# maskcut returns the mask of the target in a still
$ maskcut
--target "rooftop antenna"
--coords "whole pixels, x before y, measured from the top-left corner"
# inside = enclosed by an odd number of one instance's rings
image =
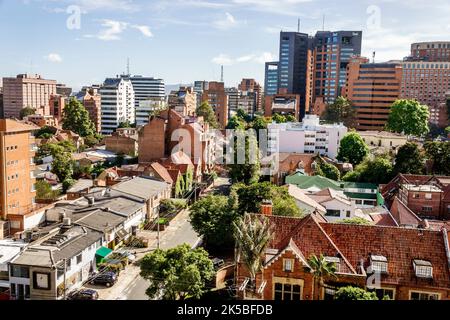
[[[296,32],[300,33],[300,31],[301,21],[299,17],[298,22],[298,30],[297,28],[298,31]]]
[[[375,63],[376,51],[374,51],[373,54],[373,63]]]
[[[130,76],[130,59],[128,56],[127,61],[127,75]]]
[[[222,64],[221,69],[221,82],[224,82],[224,67]]]
[[[323,16],[323,21],[322,30],[325,31],[325,13]]]

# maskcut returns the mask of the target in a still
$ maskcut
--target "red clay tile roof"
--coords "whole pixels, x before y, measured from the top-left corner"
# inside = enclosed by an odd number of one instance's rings
[[[173,179],[166,168],[159,163],[157,162],[155,162],[150,165],[150,166],[164,181],[168,183],[173,184],[176,180]]]
[[[414,226],[418,226],[422,220],[398,198],[394,196],[394,200],[392,204],[390,212],[400,227],[401,226],[405,225]]]

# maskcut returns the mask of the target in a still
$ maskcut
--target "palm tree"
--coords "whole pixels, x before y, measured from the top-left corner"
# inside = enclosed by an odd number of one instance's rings
[[[331,276],[337,278],[336,273],[337,268],[335,262],[330,262],[325,259],[323,255],[321,255],[318,258],[316,255],[312,255],[308,261],[308,263],[312,269],[313,276],[314,280],[314,292],[317,288],[317,300],[320,300],[320,288],[325,287],[325,283],[324,279]]]
[[[254,291],[256,291],[255,283],[257,274],[262,271],[265,251],[272,236],[268,219],[264,217],[246,214],[236,222],[233,222],[237,253],[237,263],[241,260],[247,268],[250,275],[250,284]]]

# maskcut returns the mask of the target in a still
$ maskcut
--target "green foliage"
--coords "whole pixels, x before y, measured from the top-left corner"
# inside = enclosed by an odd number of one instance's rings
[[[229,200],[226,196],[208,195],[192,205],[190,209],[190,218],[192,226],[197,233],[204,236],[208,244],[212,246],[231,246],[233,242],[232,233],[232,222],[236,220],[237,216],[236,212],[230,208]]]
[[[59,181],[63,182],[67,179],[71,179],[74,171],[73,166],[74,168],[74,164],[70,153],[64,152],[60,153],[58,153],[54,155],[52,164],[52,168],[51,172],[55,174],[58,177]]]
[[[37,138],[44,139],[48,139],[52,137],[55,133],[54,129],[51,128],[47,126],[45,126],[36,131],[35,136]]]
[[[321,176],[337,181],[341,180],[340,179],[340,171],[333,165],[328,163],[321,159],[318,162],[318,166],[316,167],[315,174]]]
[[[237,184],[232,187],[232,189],[237,197],[238,211],[241,215],[245,213],[259,213],[261,204],[265,200],[270,200],[273,204],[273,215],[300,217],[304,214],[297,206],[294,198],[290,196],[287,188],[274,185],[269,182],[262,182],[249,185],[241,184]]]
[[[252,128],[258,132],[260,130],[267,129],[268,124],[269,122],[265,117],[261,116],[256,116],[253,120],[251,124]]]
[[[393,167],[391,160],[386,156],[378,156],[373,159],[367,159],[357,166],[353,172],[350,172],[343,177],[343,180],[349,182],[361,182],[378,184],[382,184],[387,183],[392,179],[394,174]]]
[[[336,222],[338,223],[350,224],[355,225],[371,225],[371,223],[367,220],[363,218],[357,217],[355,217],[353,218],[344,219],[342,220]]]
[[[345,126],[349,128],[356,128],[356,112],[353,108],[352,103],[347,99],[341,96],[335,100],[334,104],[327,105],[325,110],[322,115],[322,119],[329,123],[344,123]]]
[[[338,290],[335,295],[334,298],[336,300],[346,301],[351,300],[379,300],[374,292],[369,292],[361,288],[349,286],[345,287],[343,287]]]
[[[161,204],[162,208],[166,210],[167,213],[172,214],[177,212],[183,209],[187,208],[187,201],[183,199],[163,199],[161,202]]]
[[[37,110],[28,106],[22,109],[21,109],[19,117],[22,121],[25,117],[32,115],[34,115],[36,111]]]
[[[91,135],[84,138],[84,144],[88,147],[90,148],[95,146],[96,145],[100,142],[98,138],[94,135]]]
[[[433,174],[450,175],[450,142],[441,142],[436,141],[432,142],[425,142],[424,147],[426,153],[426,157],[430,160],[432,165],[431,168]]]
[[[449,126],[445,128],[445,130],[446,134],[450,134],[450,126]]]
[[[214,277],[214,269],[212,261],[208,257],[208,253],[202,248],[193,250],[187,245],[183,245],[165,251],[161,250],[157,250],[152,253],[145,256],[141,262],[141,276],[151,283],[146,292],[150,298],[158,298],[162,291],[162,300],[184,300],[188,298],[200,299],[205,291],[205,285]]]
[[[66,178],[63,182],[62,184],[63,188],[63,192],[65,193],[77,182],[71,178]]]
[[[424,162],[425,158],[424,155],[417,144],[409,142],[404,145],[400,147],[397,154],[395,158],[395,162],[394,171],[397,175],[399,173],[408,174],[423,174],[424,168]]]
[[[354,131],[350,132],[341,140],[340,147],[337,158],[339,161],[348,162],[354,166],[359,164],[366,158],[369,153],[369,149],[359,134]]]
[[[417,100],[397,100],[391,107],[390,114],[387,123],[386,128],[392,132],[403,133],[407,135],[424,136],[429,132],[428,121],[429,123],[430,114],[428,106],[422,105]]]
[[[131,123],[128,119],[127,121],[123,122],[120,123],[118,127],[119,128],[135,128],[136,126],[136,124],[135,123]]]
[[[279,124],[280,123],[286,123],[287,121],[287,120],[286,116],[276,113],[272,116],[272,121],[273,121]]]
[[[74,98],[72,98],[69,103],[65,106],[63,114],[63,128],[66,130],[70,130],[78,134],[83,137],[91,136],[95,134],[95,125],[91,120],[88,112],[85,108],[79,101]]]
[[[233,183],[237,183],[242,182],[248,184],[250,184],[258,182],[260,177],[260,164],[258,143],[256,138],[253,134],[245,137],[245,163],[239,164],[238,155],[239,157],[239,149],[241,149],[240,143],[238,143],[238,139],[236,136],[235,141],[234,164],[228,165],[229,175]]]
[[[91,166],[87,165],[88,166],[84,166],[74,165],[73,171],[73,177],[76,179],[84,178],[92,176],[91,175],[93,170]]]
[[[37,199],[46,200],[53,200],[59,197],[60,193],[58,190],[53,190],[52,187],[47,181],[43,180],[38,180],[35,185],[36,189],[36,197]]]
[[[286,122],[298,122],[297,118],[294,116],[290,114],[289,114],[287,115],[286,116]]]
[[[201,116],[203,117],[205,122],[209,123],[210,127],[213,128],[219,128],[219,125],[217,121],[215,113],[213,109],[207,102],[204,102],[197,108],[196,113],[197,116]]]
[[[234,116],[230,118],[228,124],[227,123],[226,129],[234,129],[234,130],[238,129],[245,130],[246,128],[246,124],[244,120],[237,116]]]
[[[313,255],[308,259],[308,263],[312,270],[311,271],[313,275],[315,291],[319,293],[317,299],[319,299],[320,293],[320,288],[325,286],[325,278],[332,277],[336,278],[335,274],[337,270],[336,264],[334,262],[330,262],[325,259],[323,255],[318,256]]]

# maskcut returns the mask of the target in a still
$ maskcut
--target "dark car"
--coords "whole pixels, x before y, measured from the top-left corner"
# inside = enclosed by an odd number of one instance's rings
[[[111,287],[112,286],[116,283],[118,278],[116,273],[114,272],[108,271],[110,272],[105,272],[95,275],[94,276],[90,283],[96,285],[103,285],[107,287]]]
[[[224,264],[224,260],[219,258],[216,258],[212,259],[213,264],[215,269],[220,269]]]
[[[71,300],[97,300],[99,299],[99,295],[97,291],[90,289],[81,289],[69,295],[68,299]]]

